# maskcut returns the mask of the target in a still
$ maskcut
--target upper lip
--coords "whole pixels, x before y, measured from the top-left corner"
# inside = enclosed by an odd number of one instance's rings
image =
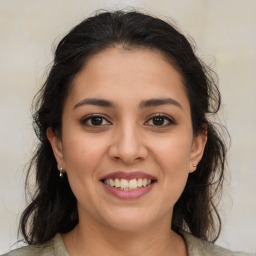
[[[121,179],[125,179],[129,180],[133,179],[146,178],[151,180],[155,180],[157,179],[153,176],[149,174],[143,172],[137,171],[130,172],[122,171],[116,171],[118,172],[114,172],[104,175],[106,176],[101,177],[100,180],[110,179],[114,179],[116,178]]]

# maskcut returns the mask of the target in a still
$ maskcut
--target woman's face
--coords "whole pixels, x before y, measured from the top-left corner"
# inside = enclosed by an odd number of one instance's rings
[[[89,221],[102,225],[120,230],[140,230],[162,221],[171,222],[172,211],[185,186],[189,173],[195,171],[193,164],[197,164],[201,159],[206,139],[204,135],[193,136],[190,108],[189,103],[180,74],[160,52],[140,49],[127,50],[120,48],[112,48],[103,51],[91,57],[79,74],[75,77],[64,105],[62,121],[62,138],[57,137],[49,129],[48,137],[52,145],[57,162],[62,165],[66,171],[73,193],[77,199],[80,222]]]

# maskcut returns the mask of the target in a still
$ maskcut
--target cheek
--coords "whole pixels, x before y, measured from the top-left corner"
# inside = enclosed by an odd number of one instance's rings
[[[165,171],[171,175],[177,175],[181,172],[179,171],[189,172],[190,161],[191,145],[191,141],[189,137],[185,135],[183,136],[178,136],[173,135],[170,139],[165,139],[157,148],[157,152],[158,160]],[[168,171],[168,170],[172,170],[173,171]]]
[[[101,159],[106,149],[106,144],[99,143],[99,137],[98,139],[81,135],[79,137],[78,132],[76,136],[72,136],[66,137],[65,144],[63,144],[63,152],[66,170],[71,188],[74,194],[77,199],[82,205],[86,205],[86,201],[94,200],[93,193],[95,189],[95,182],[98,182],[99,173],[98,172]]]
[[[98,138],[99,139],[89,136],[81,135],[77,134],[76,136],[67,136],[65,142],[65,144],[63,144],[63,152],[65,163],[71,167],[75,166],[76,164],[81,165],[85,165],[89,167],[90,165],[94,165],[98,162],[96,160],[101,157],[101,155],[103,152],[105,148],[105,144]]]
[[[157,156],[157,162],[161,170],[162,182],[162,186],[166,192],[164,195],[164,200],[167,202],[172,202],[172,205],[174,205],[180,196],[186,184],[190,168],[190,147],[189,138],[185,136],[181,137],[178,136],[164,142],[158,147]]]
[[[72,180],[75,182],[87,183],[89,181],[88,178],[93,179],[97,179],[97,172],[96,174],[97,167],[106,150],[106,143],[102,143],[102,140],[99,138],[95,138],[92,136],[79,135],[79,133],[73,133],[77,136],[67,136],[65,142],[63,145],[63,154],[65,163],[65,167],[70,181]]]

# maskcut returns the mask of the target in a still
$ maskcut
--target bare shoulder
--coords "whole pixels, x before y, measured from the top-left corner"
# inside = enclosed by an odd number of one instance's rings
[[[181,233],[184,238],[188,248],[189,256],[255,256],[255,254],[246,253],[242,252],[235,252],[216,245],[212,243],[202,240],[188,233],[184,232]]]

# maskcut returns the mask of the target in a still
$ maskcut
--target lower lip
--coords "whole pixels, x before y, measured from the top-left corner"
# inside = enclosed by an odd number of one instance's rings
[[[143,187],[133,190],[127,191],[119,189],[115,187],[110,186],[104,183],[102,183],[106,191],[113,195],[114,196],[120,199],[136,199],[141,197],[148,193],[153,187],[155,183],[155,182],[150,184],[145,187]]]

